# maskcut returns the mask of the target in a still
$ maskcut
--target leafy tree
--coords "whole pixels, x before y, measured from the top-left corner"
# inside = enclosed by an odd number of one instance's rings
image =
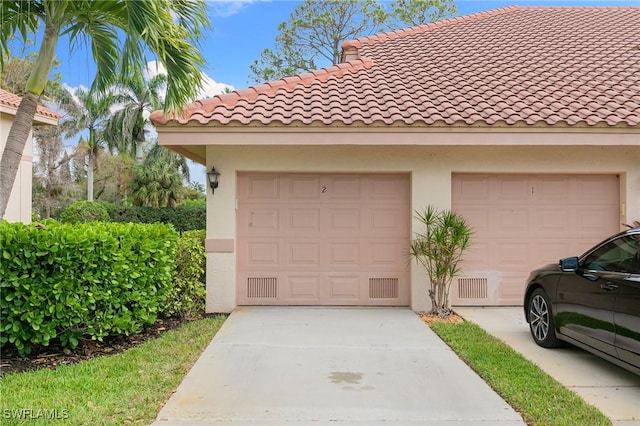
[[[453,0],[395,0],[391,5],[391,11],[389,17],[389,25],[390,29],[398,29],[410,26],[417,26],[436,21],[453,17],[457,14],[457,8]]]
[[[161,94],[166,87],[167,79],[165,74],[159,74],[146,82],[141,71],[137,71],[121,82],[116,84],[114,88],[113,103],[122,107],[112,114],[105,126],[105,132],[121,153],[127,152],[140,165],[143,155],[143,147],[146,141],[146,134],[152,125],[148,117],[149,112],[162,108]]]
[[[92,90],[87,90],[83,88],[78,88],[73,95],[65,89],[65,94],[62,98],[61,107],[67,112],[62,119],[62,127],[65,131],[64,135],[68,138],[73,137],[84,131],[88,131],[87,149],[87,201],[94,201],[94,173],[95,161],[100,150],[105,144],[103,126],[110,114],[110,107],[113,103],[112,97],[106,92],[98,93]]]
[[[371,34],[381,29],[386,19],[386,14],[382,5],[373,0],[306,0],[294,9],[287,22],[280,23],[278,27],[279,32],[275,42],[276,50],[264,49],[259,58],[250,67],[255,82],[272,80],[316,69],[318,59],[334,64],[339,63],[342,41]]]
[[[458,266],[464,252],[469,246],[472,231],[464,218],[449,210],[440,211],[429,205],[424,212],[416,212],[415,218],[425,226],[425,232],[416,234],[416,238],[411,243],[409,255],[425,268],[430,284],[428,294],[432,303],[431,313],[436,314],[443,318],[449,316],[451,312],[449,300],[450,285],[454,277],[460,273]]]
[[[134,175],[135,161],[129,155],[117,153],[112,155],[108,150],[103,152],[100,158],[99,165],[96,169],[94,184],[95,194],[95,199],[105,202],[112,202],[118,205],[126,201],[128,196],[130,195],[132,182]]]
[[[202,84],[202,67],[205,62],[196,45],[209,25],[205,2],[201,0],[188,1],[160,0],[138,1],[119,0],[105,1],[41,0],[0,1],[0,44],[4,52],[9,52],[9,42],[16,32],[26,39],[27,33],[36,31],[40,22],[45,25],[34,69],[29,78],[0,162],[0,220],[4,215],[21,158],[35,115],[39,97],[43,94],[60,35],[67,34],[72,42],[88,41],[98,70],[93,85],[96,90],[103,90],[115,81],[119,75],[129,75],[136,69],[140,69],[146,62],[145,53],[152,52],[167,70],[167,93],[164,106],[167,111],[180,109],[196,95]],[[4,57],[0,56],[0,68],[4,69]],[[124,34],[124,41],[120,40],[120,34]]]
[[[58,211],[80,195],[78,186],[74,183],[70,167],[74,155],[65,151],[59,126],[34,127],[34,144],[37,154],[34,166],[33,193],[33,206],[35,211],[45,218],[50,218],[53,212]]]
[[[395,0],[390,3],[390,12],[386,11],[384,5],[374,0],[306,0],[295,8],[287,21],[279,24],[274,49],[267,48],[262,51],[260,57],[250,65],[251,74],[249,78],[255,82],[269,81],[317,69],[318,65],[337,64],[340,60],[342,43],[347,40],[367,36],[386,29],[396,29],[401,27],[419,25],[432,21],[453,16],[457,11],[453,0]]]

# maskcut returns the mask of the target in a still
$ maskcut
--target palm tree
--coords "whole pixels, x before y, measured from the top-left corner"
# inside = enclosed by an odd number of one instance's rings
[[[132,197],[134,205],[157,207],[175,206],[183,201],[184,195],[183,183],[191,178],[186,158],[156,143],[146,157],[143,164],[137,167],[132,185]]]
[[[94,174],[95,161],[99,151],[104,145],[104,141],[102,128],[104,123],[110,115],[110,107],[113,102],[112,97],[107,93],[96,93],[90,90],[79,88],[72,94],[65,90],[66,95],[61,98],[61,106],[67,113],[63,118],[62,126],[65,138],[73,137],[86,130],[88,131],[87,150],[87,201],[93,201]]]
[[[132,199],[134,205],[156,207],[160,207],[175,206],[181,202],[183,197],[182,175],[168,163],[157,163],[152,167],[146,167],[140,166],[136,167],[134,179],[132,183]]]
[[[152,52],[167,71],[167,93],[164,105],[165,111],[177,111],[195,97],[202,84],[202,68],[205,62],[196,45],[203,36],[203,30],[210,26],[204,0],[185,1],[163,0],[133,1],[123,0],[101,1],[45,0],[22,0],[18,1],[0,1],[0,43],[3,51],[8,52],[10,38],[18,31],[25,39],[27,33],[36,31],[40,22],[44,23],[44,32],[33,72],[30,76],[8,137],[0,163],[0,221],[4,215],[25,145],[33,123],[39,98],[43,93],[51,67],[60,34],[69,35],[71,43],[87,40],[90,44],[97,68],[93,89],[103,90],[122,76],[130,75],[146,63],[146,52]],[[4,67],[4,60],[0,54],[0,67]],[[124,41],[120,41],[120,34],[124,35]]]
[[[115,86],[113,100],[114,104],[122,107],[112,114],[110,119],[105,123],[105,132],[121,153],[126,153],[135,158],[138,165],[142,162],[143,146],[146,141],[146,132],[152,125],[148,118],[150,112],[162,108],[161,93],[166,86],[167,79],[165,74],[159,74],[146,82],[140,70]]]
[[[153,167],[158,164],[167,164],[171,169],[176,171],[181,174],[186,183],[190,181],[190,172],[187,160],[185,157],[160,145],[156,142],[145,158],[144,166],[149,167]]]

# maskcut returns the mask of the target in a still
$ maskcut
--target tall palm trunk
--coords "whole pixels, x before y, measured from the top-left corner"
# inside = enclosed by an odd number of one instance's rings
[[[135,145],[136,153],[136,164],[139,165],[142,163],[143,151],[143,145],[145,141],[144,129],[143,124],[138,131],[136,137]]]
[[[94,154],[92,150],[89,150],[87,168],[87,201],[93,201],[94,173]]]
[[[16,112],[0,162],[0,221],[4,216],[22,157],[23,151],[31,131],[37,108],[39,98],[44,90],[53,60],[58,39],[59,28],[48,22],[45,27],[44,36],[33,71],[27,83],[25,93]],[[65,5],[61,5],[60,9],[64,11]]]
[[[5,213],[21,160],[23,151],[30,133],[38,104],[38,96],[27,92],[23,97],[10,130],[0,164],[0,221],[3,218]]]

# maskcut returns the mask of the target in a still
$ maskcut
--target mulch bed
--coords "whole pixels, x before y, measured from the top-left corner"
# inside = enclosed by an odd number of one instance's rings
[[[152,325],[147,327],[142,333],[133,335],[106,339],[102,342],[89,340],[81,340],[78,346],[71,352],[66,354],[61,346],[53,343],[48,346],[40,346],[32,348],[32,353],[21,358],[15,349],[3,349],[0,359],[0,370],[1,374],[29,371],[45,368],[54,369],[61,365],[67,365],[76,363],[100,356],[117,354],[152,339],[159,337],[164,332],[176,328],[189,320],[169,318],[171,319],[159,319]]]
[[[429,326],[435,322],[454,323],[460,323],[465,322],[463,318],[454,312],[452,312],[447,318],[442,318],[436,314],[431,314],[424,312],[417,312],[422,321]]]

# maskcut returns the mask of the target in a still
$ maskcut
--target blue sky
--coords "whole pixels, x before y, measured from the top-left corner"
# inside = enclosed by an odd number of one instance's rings
[[[300,2],[291,0],[244,0],[242,1],[208,1],[208,7],[213,28],[208,34],[201,48],[208,64],[204,72],[215,82],[232,86],[237,89],[249,86],[250,64],[259,57],[261,51],[267,47],[272,47],[277,33],[277,24],[288,19],[289,15]],[[456,4],[460,15],[468,14],[512,5],[535,6],[640,6],[640,0],[462,0],[458,0]],[[70,56],[68,46],[62,40],[57,53],[62,65],[56,70],[62,74],[64,82],[73,87],[81,84],[87,86],[91,83],[95,70],[91,56],[83,49],[79,48]]]

